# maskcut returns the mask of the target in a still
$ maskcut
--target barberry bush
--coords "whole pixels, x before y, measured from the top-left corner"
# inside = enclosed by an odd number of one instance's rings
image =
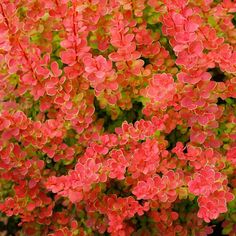
[[[126,236],[131,235],[178,236],[202,236],[212,234],[215,228],[221,228],[222,234],[236,236],[236,28],[236,0],[198,0],[0,0],[0,7],[0,213],[0,229],[14,235],[52,236],[99,235]]]

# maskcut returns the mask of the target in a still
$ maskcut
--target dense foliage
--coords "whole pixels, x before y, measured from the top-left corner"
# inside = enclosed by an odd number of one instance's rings
[[[236,1],[185,0],[0,0],[0,213],[0,230],[10,230],[13,235],[55,236],[90,235],[136,236],[140,235],[171,236],[201,236],[211,234],[217,224],[222,226],[222,234],[236,236],[236,28]]]

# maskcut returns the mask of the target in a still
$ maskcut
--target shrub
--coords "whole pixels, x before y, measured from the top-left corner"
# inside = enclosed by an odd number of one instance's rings
[[[94,235],[151,235],[170,236],[210,235],[218,223],[223,229],[222,234],[233,236],[236,232],[236,141],[236,35],[235,22],[236,2],[228,0],[219,1],[207,0],[82,0],[2,0],[0,4],[0,192],[1,229],[16,235],[47,235],[51,236]]]

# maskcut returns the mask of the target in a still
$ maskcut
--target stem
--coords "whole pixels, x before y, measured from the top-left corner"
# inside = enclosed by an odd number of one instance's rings
[[[9,29],[9,22],[5,14],[2,4],[0,4],[2,14],[5,20],[8,27]]]

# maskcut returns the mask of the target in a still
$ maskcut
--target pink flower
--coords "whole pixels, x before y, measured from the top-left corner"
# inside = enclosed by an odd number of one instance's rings
[[[177,76],[178,78],[181,82],[186,83],[195,84],[201,81],[209,81],[211,77],[211,74],[207,72],[204,72],[200,70],[192,70],[194,71],[180,72]]]
[[[128,166],[129,165],[128,162],[125,157],[122,151],[120,150],[115,150],[113,149],[110,154],[109,157],[109,159],[107,159],[105,166],[107,165],[108,172],[109,172],[108,176],[111,178],[121,180],[125,178],[125,175],[126,169]]]
[[[207,197],[201,197],[198,199],[198,203],[200,208],[198,212],[198,217],[204,219],[204,221],[208,223],[212,220],[218,218],[218,217],[221,213],[225,213],[227,210],[227,208],[226,203],[233,200],[234,199],[234,195],[231,193],[223,191],[217,191]]]
[[[156,170],[159,165],[160,160],[159,153],[158,143],[154,140],[147,139],[146,141],[142,143],[141,147],[136,149],[133,154],[130,161],[130,165],[128,169],[128,171],[132,173],[132,178],[137,178],[142,174],[147,176],[150,175],[155,174]]]
[[[166,104],[172,100],[176,91],[176,90],[173,78],[172,77],[170,74],[157,74],[151,79],[149,84],[147,88],[146,89],[146,96],[150,98],[152,102],[157,102],[161,104],[163,106],[167,106],[163,104]]]
[[[192,180],[188,183],[189,191],[194,194],[197,195],[202,195],[207,197],[207,196],[216,191],[221,189],[222,188],[222,184],[225,178],[221,173],[213,171],[215,170],[208,166],[207,166],[203,168],[200,171],[194,175],[194,179]]]
[[[2,130],[7,129],[9,128],[11,124],[10,120],[9,120],[4,117],[0,116],[0,131],[4,131]]]
[[[226,156],[227,156],[227,160],[229,161],[234,165],[236,165],[236,147],[233,147],[229,149]]]
[[[104,81],[105,80],[105,76],[110,75],[112,69],[112,65],[111,61],[106,61],[106,60],[103,56],[99,56],[94,59],[90,57],[85,57],[83,61],[85,65],[85,71],[86,71],[88,75],[88,79],[92,82],[96,83],[100,83]]]
[[[62,51],[60,55],[63,63],[70,65],[72,65],[76,63],[76,52],[72,49],[67,49],[66,51]]]

